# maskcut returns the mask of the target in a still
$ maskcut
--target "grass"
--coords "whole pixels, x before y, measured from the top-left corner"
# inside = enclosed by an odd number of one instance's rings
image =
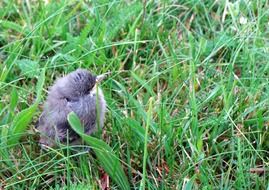
[[[56,78],[72,71],[79,67],[86,68],[97,74],[111,71],[113,75],[102,84],[108,107],[105,126],[101,138],[110,148],[105,145],[106,155],[112,150],[121,164],[114,167],[117,171],[123,169],[131,189],[269,189],[269,183],[269,84],[269,50],[268,46],[269,28],[268,22],[269,10],[269,2],[261,0],[251,1],[246,0],[226,1],[169,1],[112,1],[104,0],[96,1],[68,0],[52,1],[8,1],[2,0],[0,4],[0,102],[0,189],[101,189],[107,186],[111,189],[119,189],[119,184],[113,175],[102,164],[105,158],[91,151],[73,152],[68,145],[43,152],[38,145],[38,134],[32,129],[42,110],[42,104],[45,100],[48,88]]]

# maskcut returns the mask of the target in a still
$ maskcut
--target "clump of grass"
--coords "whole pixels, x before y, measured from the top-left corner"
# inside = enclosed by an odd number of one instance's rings
[[[60,147],[43,153],[37,143],[39,137],[33,129],[42,108],[42,103],[46,96],[48,86],[52,84],[55,78],[80,67],[86,68],[97,74],[112,71],[112,76],[102,84],[108,106],[108,111],[102,139],[120,161],[123,172],[131,188],[160,189],[255,189],[268,189],[269,138],[268,129],[269,117],[268,106],[268,70],[269,66],[268,41],[268,4],[262,1],[177,1],[135,1],[131,2],[121,1],[62,1],[53,2],[4,1],[0,3],[0,91],[1,96],[0,107],[0,188],[13,189],[53,189],[100,188],[108,186],[112,189],[120,188],[113,175],[108,176],[97,154],[90,152],[73,152],[70,146]],[[149,99],[155,100],[150,104]]]

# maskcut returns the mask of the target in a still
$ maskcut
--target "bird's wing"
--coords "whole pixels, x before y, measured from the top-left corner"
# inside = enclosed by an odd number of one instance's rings
[[[79,99],[78,101],[72,102],[68,102],[68,104],[72,110],[73,111],[77,114],[85,128],[85,133],[90,134],[96,129],[96,97],[94,96],[89,95]]]
[[[65,100],[59,99],[58,101],[52,100],[54,101],[47,102],[47,103],[44,108],[44,110],[39,119],[37,129],[41,134],[41,142],[42,140],[45,142],[46,140],[43,139],[48,139],[47,140],[47,141],[52,140],[58,139],[60,141],[64,141],[65,138],[66,140],[67,135],[67,131],[70,130],[70,127],[67,120],[67,115],[72,111],[67,105],[67,101]],[[51,103],[53,102],[54,104]],[[69,135],[72,136],[74,135]]]
[[[37,126],[37,130],[43,134],[49,137],[51,137],[53,133],[53,127],[51,127],[52,123],[48,120],[48,114],[46,110],[44,110],[40,116],[38,122]]]
[[[39,120],[37,125],[37,129],[40,133],[40,137],[39,142],[41,145],[46,145],[52,147],[54,144],[55,135],[56,131],[55,128],[47,118],[47,114],[45,109],[41,115],[40,114]]]

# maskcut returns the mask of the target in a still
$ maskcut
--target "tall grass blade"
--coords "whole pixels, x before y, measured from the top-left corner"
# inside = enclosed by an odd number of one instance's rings
[[[114,181],[118,184],[120,188],[126,190],[130,189],[130,186],[126,176],[121,166],[119,159],[113,152],[112,148],[110,147],[104,142],[103,141],[87,135],[84,132],[83,127],[80,122],[79,118],[77,116],[74,112],[71,112],[68,116],[68,120],[73,130],[82,137],[82,139],[92,147],[97,156],[97,157],[101,164],[104,169]]]
[[[145,134],[144,147],[143,165],[143,172],[142,181],[140,186],[140,190],[141,189],[145,190],[146,172],[146,164],[148,152],[147,151],[148,134],[149,127],[152,116],[153,100],[152,96],[149,100],[149,109],[147,113],[147,118]]]

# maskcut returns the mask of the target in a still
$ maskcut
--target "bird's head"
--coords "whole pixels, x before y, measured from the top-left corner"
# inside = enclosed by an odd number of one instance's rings
[[[60,91],[62,96],[66,98],[66,99],[75,100],[83,96],[90,94],[93,89],[94,89],[95,85],[101,81],[105,78],[105,75],[102,75],[96,76],[90,73],[88,70],[84,69],[78,69],[68,74],[66,77],[62,78],[62,81],[58,81],[58,88]]]

